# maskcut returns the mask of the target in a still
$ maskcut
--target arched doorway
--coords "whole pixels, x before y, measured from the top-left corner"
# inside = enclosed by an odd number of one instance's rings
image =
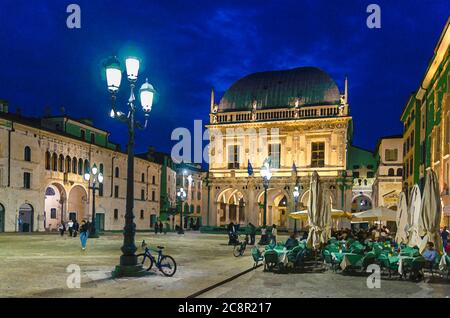
[[[275,224],[281,229],[287,229],[289,225],[288,216],[288,208],[289,204],[287,190],[270,188],[267,191],[267,205],[266,224],[269,226]],[[258,195],[259,217],[259,223],[261,226],[264,222],[264,190]]]
[[[89,214],[88,216],[87,193],[85,188],[79,185],[75,185],[69,192],[68,205],[68,210],[69,218],[78,220],[79,222],[84,219],[88,221]]]
[[[231,221],[235,224],[243,224],[247,221],[246,217],[246,204],[243,193],[238,190],[230,188],[225,190],[219,194],[218,198],[217,207],[217,224],[222,225],[229,224]]]
[[[49,231],[57,229],[58,225],[65,220],[65,213],[64,209],[67,195],[65,190],[63,186],[59,184],[52,184],[47,187],[45,192],[44,213],[44,228]]]
[[[371,209],[372,209],[372,199],[367,196],[363,194],[361,194],[353,198],[352,203],[351,212],[354,213],[365,211]]]
[[[20,206],[19,210],[18,219],[18,231],[21,232],[33,232],[34,224],[34,211],[33,207],[29,204],[25,203]]]
[[[5,231],[5,210],[4,206],[0,203],[0,233]]]

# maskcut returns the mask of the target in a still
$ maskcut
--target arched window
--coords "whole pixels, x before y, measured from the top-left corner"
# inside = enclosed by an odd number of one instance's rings
[[[84,173],[89,173],[90,171],[89,161],[86,159],[85,158],[84,165]]]
[[[30,162],[31,160],[31,148],[28,146],[27,145],[24,149],[24,160]]]
[[[100,162],[99,168],[99,172],[103,174],[104,170],[104,165],[101,163]]]
[[[144,183],[145,181],[145,175],[143,172],[141,175],[141,182]]]
[[[119,178],[120,174],[120,172],[119,167],[116,167],[115,170],[115,177],[118,178]]]
[[[73,157],[72,160],[72,173],[77,174],[77,167],[78,161],[76,157]]]
[[[51,156],[49,151],[48,150],[45,154],[45,168],[46,170],[50,170],[51,168]]]
[[[52,158],[52,169],[53,171],[57,171],[58,158],[57,157],[56,153],[53,153]]]
[[[61,153],[61,155],[59,155],[58,165],[59,171],[60,172],[64,172],[64,157]]]
[[[201,212],[201,208],[198,204],[196,212],[198,214],[202,213]]]
[[[398,168],[397,171],[397,176],[402,176],[403,174],[403,169],[402,168]]]
[[[194,206],[192,203],[190,206],[190,211],[189,211],[191,214],[194,213]]]
[[[388,176],[394,176],[395,174],[393,167],[392,169],[391,167],[388,171]]]
[[[78,174],[81,175],[83,174],[83,161],[80,157],[80,159],[78,159]]]
[[[155,181],[155,176],[152,176],[152,184],[156,184],[155,183],[156,179]]]
[[[71,171],[71,160],[70,156],[66,156],[65,163],[65,171],[66,173],[70,173]]]

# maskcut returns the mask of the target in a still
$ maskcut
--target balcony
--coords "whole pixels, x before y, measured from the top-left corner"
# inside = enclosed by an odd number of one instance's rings
[[[346,116],[346,110],[338,105],[328,105],[326,106],[311,106],[296,108],[283,108],[262,110],[258,110],[255,112],[249,111],[245,111],[225,113],[214,113],[210,114],[211,123],[216,124],[257,121],[265,121],[288,120],[330,117]]]

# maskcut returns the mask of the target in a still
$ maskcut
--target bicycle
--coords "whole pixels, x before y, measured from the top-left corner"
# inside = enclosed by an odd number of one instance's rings
[[[246,247],[248,243],[248,236],[247,234],[245,240],[241,241],[238,242],[234,247],[233,251],[233,255],[236,257],[243,256],[246,249]]]
[[[141,246],[145,252],[137,255],[138,264],[141,264],[148,272],[152,268],[155,263],[157,268],[161,271],[164,276],[169,277],[173,276],[177,270],[177,266],[175,260],[171,256],[167,255],[163,255],[162,250],[165,248],[161,246],[157,246],[157,250],[153,250],[158,253],[157,259],[151,254],[151,250],[143,239]]]

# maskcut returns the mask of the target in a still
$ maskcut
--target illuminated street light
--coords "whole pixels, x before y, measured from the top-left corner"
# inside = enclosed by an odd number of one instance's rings
[[[90,172],[86,172],[84,175],[84,179],[88,182],[92,179],[92,186],[87,187],[92,190],[93,194],[92,199],[92,214],[91,227],[89,230],[89,238],[99,238],[98,234],[96,230],[96,212],[95,203],[96,191],[100,188],[96,186],[98,181],[99,185],[103,183],[103,174],[98,172],[97,166],[94,164],[92,168],[91,167]]]
[[[142,276],[144,272],[141,265],[137,263],[135,239],[135,231],[134,214],[133,210],[134,206],[134,141],[135,128],[144,130],[147,126],[149,114],[150,113],[156,92],[152,85],[147,81],[140,87],[140,93],[141,107],[144,113],[145,122],[143,126],[135,119],[136,105],[136,99],[134,93],[135,84],[138,78],[140,64],[140,60],[135,57],[127,57],[125,63],[127,76],[130,87],[130,95],[127,105],[128,110],[127,114],[121,112],[116,110],[116,94],[119,89],[120,83],[119,76],[116,69],[120,69],[120,64],[117,58],[109,59],[110,63],[105,66],[108,89],[111,94],[112,102],[112,108],[110,113],[110,117],[126,124],[128,128],[128,145],[127,150],[128,154],[127,161],[127,183],[126,206],[124,234],[124,240],[122,248],[122,255],[120,259],[120,265],[117,266],[113,274],[115,277],[124,276]]]

